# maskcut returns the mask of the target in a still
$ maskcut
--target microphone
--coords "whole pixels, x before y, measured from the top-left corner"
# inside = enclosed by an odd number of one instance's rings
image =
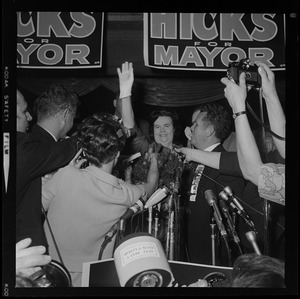
[[[144,164],[146,168],[146,166],[150,161],[150,153],[154,153],[153,152],[156,154],[160,153],[164,146],[162,144],[154,142],[156,143],[153,144],[149,147],[147,152],[145,153],[143,161],[143,166]]]
[[[186,164],[188,164],[187,160],[185,159],[186,157],[186,155],[181,152],[178,152],[176,147],[172,148],[174,149],[174,151],[176,154],[178,158],[181,162],[181,163]]]
[[[120,224],[123,224],[123,222],[131,217],[135,214],[142,211],[144,207],[144,209],[146,209],[158,203],[170,193],[168,188],[164,186],[163,187],[156,190],[145,204],[144,205],[144,201],[141,198],[132,206],[126,210],[126,211],[120,218],[111,228],[106,234],[105,237],[110,239],[116,234],[119,229]]]
[[[155,205],[161,201],[163,199],[170,194],[170,193],[169,189],[165,186],[163,186],[155,191],[150,198],[149,198],[144,207],[146,209]]]
[[[221,191],[219,194],[219,198],[222,199],[230,204],[230,206],[232,214],[232,221],[235,228],[236,218],[236,211],[238,211],[237,207],[231,202],[233,201],[230,201],[228,195],[224,192],[226,191]]]
[[[163,145],[159,143],[155,143],[154,148],[155,146],[155,151],[153,152],[157,153],[161,153],[159,152],[163,149]]]
[[[138,152],[125,159],[123,161],[124,164],[128,163],[129,164],[133,162],[133,161],[141,156],[141,154],[142,153]]]
[[[212,190],[209,189],[204,192],[204,194],[206,199],[208,203],[213,209],[214,213],[214,217],[217,224],[222,237],[225,238],[229,237],[228,236],[224,225],[222,221],[222,217],[220,212],[216,203],[216,198]]]
[[[227,185],[224,189],[224,190],[228,196],[229,196],[240,211],[245,213],[243,208],[239,202],[235,197],[233,194],[233,193],[230,187],[228,186]],[[247,216],[249,217],[248,214]]]
[[[120,220],[126,220],[130,218],[130,217],[143,209],[145,203],[143,199],[141,197],[136,203],[129,208],[127,210],[120,218]]]
[[[251,243],[256,254],[261,255],[261,253],[258,246],[256,242],[256,235],[254,231],[249,231],[245,234],[247,239],[250,243]]]
[[[110,229],[107,233],[106,233],[104,242],[103,242],[102,246],[108,241],[112,239],[115,234],[116,234],[119,228],[119,226],[120,220],[118,220]]]
[[[227,221],[229,229],[232,235],[233,239],[236,244],[239,244],[240,242],[240,240],[234,226],[233,221],[230,214],[226,204],[224,200],[219,200],[219,203],[222,211]]]
[[[123,230],[124,221],[128,219],[133,215],[142,210],[144,206],[144,202],[143,199],[140,198],[136,203],[125,211],[125,212],[116,223],[112,226],[110,230],[106,233],[105,238],[111,239],[117,232],[119,229],[122,230]]]
[[[225,187],[223,191],[220,192],[219,196],[223,198],[221,199],[224,199],[229,202],[232,208],[237,211],[237,212],[245,221],[250,227],[254,228],[254,224],[239,202],[233,194],[233,193],[230,187],[228,186],[226,187]]]

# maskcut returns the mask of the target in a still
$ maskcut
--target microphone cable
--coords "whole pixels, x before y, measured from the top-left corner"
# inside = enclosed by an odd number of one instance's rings
[[[63,266],[65,266],[60,252],[56,241],[54,237],[53,231],[52,231],[49,220],[47,216],[47,214],[44,208],[43,203],[42,206],[42,211],[45,217],[46,222],[48,226],[49,230],[50,233],[56,250],[60,261]]]
[[[106,234],[103,242],[102,242],[98,256],[98,260],[101,260],[104,250],[109,242],[111,242],[112,239],[117,232],[119,228],[118,229],[120,221],[119,219],[110,229],[107,234]]]

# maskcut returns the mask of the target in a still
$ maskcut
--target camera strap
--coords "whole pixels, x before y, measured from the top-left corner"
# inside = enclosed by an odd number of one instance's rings
[[[275,137],[280,140],[285,140],[285,138],[278,135],[272,131],[269,127],[270,126],[262,122],[253,110],[248,102],[246,102],[247,107],[248,109],[259,124],[263,127]]]
[[[58,255],[60,261],[63,266],[65,266],[61,255],[56,241],[54,237],[54,235],[49,222],[46,211],[45,210],[43,204],[42,205],[42,211],[45,217],[46,222],[49,228],[49,231],[51,235],[54,245]]]

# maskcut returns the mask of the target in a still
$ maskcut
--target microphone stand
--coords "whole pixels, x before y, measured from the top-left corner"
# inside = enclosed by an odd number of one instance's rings
[[[152,234],[152,215],[153,209],[154,208],[150,207],[148,209],[148,232],[151,236]]]
[[[226,235],[223,235],[220,229],[220,226],[221,224],[217,216],[214,213],[214,218],[217,223],[219,228],[219,232],[221,236],[224,241],[225,244],[228,257],[228,261],[230,268],[232,265],[231,251],[228,241],[227,233]]]
[[[154,222],[154,237],[157,238],[158,232],[158,222],[159,220],[157,208],[155,211]]]
[[[174,211],[171,212],[170,227],[170,247],[169,245],[170,250],[169,253],[170,251],[169,258],[170,260],[174,260],[174,252],[175,242],[174,225]]]
[[[211,217],[211,223],[210,223],[212,234],[211,232],[211,236],[212,252],[212,265],[215,266],[215,226],[216,224],[214,216]]]
[[[180,212],[180,202],[179,200],[180,196],[178,195],[179,191],[180,180],[182,172],[182,165],[177,168],[175,182],[170,184],[171,193],[168,204],[168,224],[167,233],[166,250],[166,254],[169,260],[180,259],[180,218],[179,220]]]
[[[172,253],[174,252],[173,249],[171,250],[171,242],[171,238],[173,242],[174,238],[174,236],[170,237],[173,233],[173,217],[172,213],[173,213],[172,209],[173,197],[173,191],[171,191],[171,194],[168,201],[168,223],[167,230],[166,245],[165,252],[166,250],[166,255],[169,260],[173,260],[173,258],[175,257],[171,256],[171,252],[172,250]]]
[[[270,204],[268,200],[266,199],[264,199],[264,235],[264,254],[267,255],[268,255],[269,251],[269,222],[270,216]]]
[[[175,206],[174,207],[174,222],[175,236],[175,240],[174,240],[176,245],[175,252],[175,259],[178,260],[180,259],[180,241],[181,237],[180,233],[181,229],[180,212],[180,195],[178,194],[179,192],[179,181],[177,180],[176,179],[173,194],[174,202]]]
[[[180,260],[180,253],[181,247],[180,249],[181,241],[181,221],[180,216],[181,218],[180,211],[180,190],[181,180],[183,168],[183,162],[180,157],[178,166],[176,170],[176,174],[174,186],[173,190],[174,206],[174,213],[175,211],[174,218],[175,239],[174,241],[176,245],[175,250],[175,260]]]

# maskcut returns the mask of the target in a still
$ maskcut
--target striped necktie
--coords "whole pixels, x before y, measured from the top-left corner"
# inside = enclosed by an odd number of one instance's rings
[[[202,164],[198,164],[196,168],[193,180],[191,186],[190,193],[190,197],[189,201],[193,201],[194,202],[196,201],[197,191],[202,174],[205,166]]]

